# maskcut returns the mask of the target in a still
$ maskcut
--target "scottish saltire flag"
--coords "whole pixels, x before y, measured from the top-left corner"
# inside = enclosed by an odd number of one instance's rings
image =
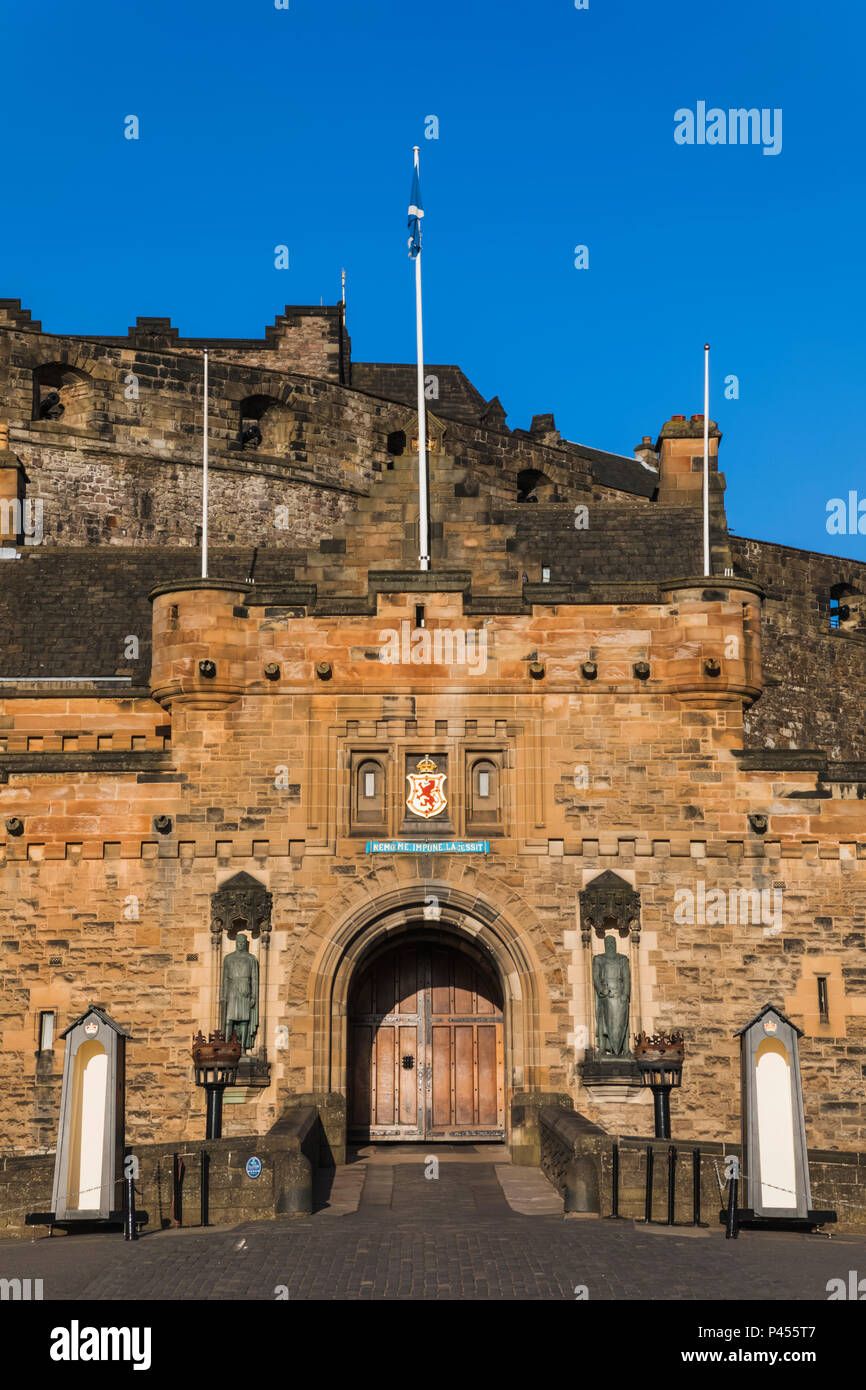
[[[408,212],[408,227],[411,234],[408,241],[409,255],[412,258],[418,257],[421,249],[421,219],[424,215],[421,197],[419,170],[416,166],[414,172]]]

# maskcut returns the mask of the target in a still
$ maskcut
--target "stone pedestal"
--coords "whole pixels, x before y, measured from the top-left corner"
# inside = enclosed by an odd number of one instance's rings
[[[270,1084],[270,1064],[264,1058],[245,1055],[241,1059],[238,1067],[237,1080],[237,1085],[242,1087],[265,1088]]]
[[[589,1049],[585,1060],[578,1064],[578,1072],[582,1084],[589,1092],[594,1102],[613,1101],[620,1102],[634,1099],[642,1093],[642,1087],[639,1067],[632,1056],[600,1058],[594,1057]]]

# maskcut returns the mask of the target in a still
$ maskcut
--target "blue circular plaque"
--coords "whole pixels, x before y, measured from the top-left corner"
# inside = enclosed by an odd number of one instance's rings
[[[247,1160],[245,1167],[246,1175],[250,1178],[254,1179],[259,1177],[262,1171],[262,1161],[257,1157],[252,1157]]]

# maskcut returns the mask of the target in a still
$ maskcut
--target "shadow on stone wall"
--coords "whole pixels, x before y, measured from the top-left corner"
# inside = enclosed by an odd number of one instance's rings
[[[666,1222],[668,1209],[668,1153],[672,1146],[676,1149],[674,1215],[676,1224],[691,1225],[694,1220],[694,1152],[699,1152],[700,1223],[716,1225],[725,1202],[724,1183],[724,1155],[742,1156],[742,1145],[735,1143],[694,1142],[679,1138],[668,1140],[609,1134],[577,1112],[549,1105],[538,1110],[540,1165],[551,1184],[563,1195],[566,1214],[609,1217],[612,1213],[614,1145],[619,1153],[619,1216],[643,1221],[645,1214],[648,1148],[653,1150],[652,1220]],[[834,1232],[866,1231],[866,1153],[820,1150],[809,1151],[812,1204],[815,1209],[835,1209],[838,1217]]]
[[[268,1134],[128,1147],[127,1152],[137,1158],[136,1211],[147,1213],[145,1230],[152,1231],[179,1225],[194,1226],[201,1223],[203,1157],[207,1167],[208,1225],[233,1224],[250,1220],[310,1215],[314,1209],[314,1191],[319,1201],[327,1200],[328,1170],[345,1159],[345,1102],[341,1097],[322,1097],[321,1105],[309,1102],[312,1097],[294,1097]],[[25,1224],[27,1213],[48,1213],[51,1208],[54,1154],[35,1157],[7,1158],[0,1163],[0,1237],[33,1236],[33,1226]],[[261,1161],[259,1177],[248,1176],[245,1165],[253,1157]],[[123,1208],[122,1183],[118,1183],[115,1210]]]

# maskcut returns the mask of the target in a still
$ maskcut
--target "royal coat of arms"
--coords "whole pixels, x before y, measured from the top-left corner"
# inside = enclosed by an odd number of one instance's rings
[[[425,819],[431,818],[441,813],[448,803],[444,791],[445,773],[437,772],[436,765],[428,755],[416,764],[417,771],[406,776],[411,787],[406,802],[407,808],[413,813]]]

